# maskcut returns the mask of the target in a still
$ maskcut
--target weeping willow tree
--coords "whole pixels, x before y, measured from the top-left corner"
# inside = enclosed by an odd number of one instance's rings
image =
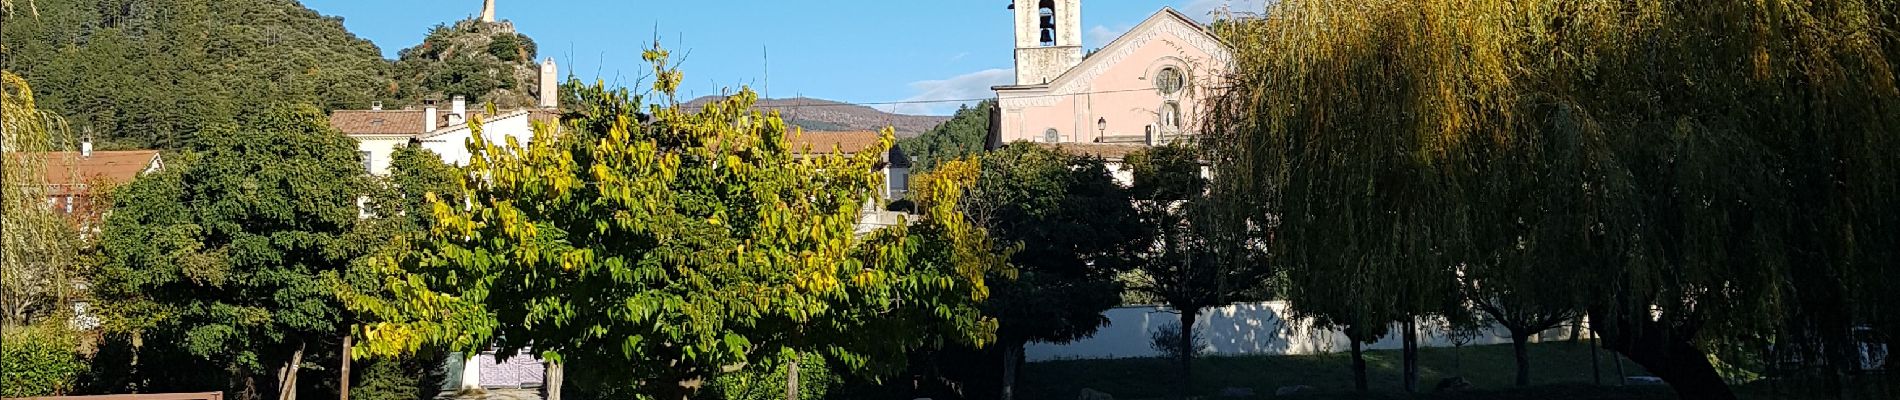
[[[1302,280],[1339,279],[1349,284],[1328,286],[1345,299],[1347,317],[1403,309],[1355,296],[1380,292],[1397,266],[1426,264],[1405,257],[1431,256],[1507,287],[1530,275],[1572,283],[1547,288],[1528,287],[1530,304],[1569,304],[1586,312],[1607,347],[1624,354],[1671,384],[1685,398],[1734,398],[1706,350],[1719,347],[1805,352],[1801,358],[1835,370],[1855,365],[1854,326],[1873,323],[1892,336],[1892,279],[1896,265],[1896,160],[1900,107],[1892,66],[1900,51],[1895,0],[1795,1],[1531,0],[1286,0],[1271,8],[1263,20],[1221,26],[1237,54],[1231,85],[1208,110],[1220,175],[1259,191],[1279,220],[1274,247],[1286,268],[1295,309]]]
[[[5,290],[0,299],[0,319],[7,325],[20,325],[58,311],[67,294],[66,279],[70,277],[73,262],[77,255],[73,228],[46,203],[46,153],[53,145],[54,137],[65,132],[66,126],[60,118],[37,108],[29,85],[24,79],[9,72],[0,72],[0,101],[4,108],[0,117],[0,128],[5,130],[0,146],[5,151],[0,163],[4,163],[4,210],[0,215],[0,258],[0,288]]]

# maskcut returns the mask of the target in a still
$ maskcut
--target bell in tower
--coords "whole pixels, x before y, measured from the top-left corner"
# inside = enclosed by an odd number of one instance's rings
[[[1046,83],[1077,65],[1083,57],[1081,38],[1081,0],[1012,0],[1009,8],[1015,17],[1016,71],[1018,84],[1026,85]]]

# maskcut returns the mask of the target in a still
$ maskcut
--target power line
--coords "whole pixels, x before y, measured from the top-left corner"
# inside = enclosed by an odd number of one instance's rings
[[[921,104],[952,103],[963,103],[997,99],[994,97],[987,97],[983,98],[953,99],[925,100],[909,100],[874,102],[852,102],[824,100],[838,104],[798,104],[765,106],[764,108],[795,108],[818,107],[861,106],[875,106]],[[1012,98],[1029,98],[1075,96],[1097,94],[1119,93],[1145,91],[1152,91],[1152,88],[1144,88],[1140,89],[1131,89],[1083,92],[1064,94],[1051,94],[1015,97]]]

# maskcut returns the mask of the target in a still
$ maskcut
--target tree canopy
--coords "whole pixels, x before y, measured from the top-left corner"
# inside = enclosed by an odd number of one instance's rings
[[[345,30],[339,18],[322,16],[290,0],[172,0],[153,2],[118,0],[34,0],[32,13],[17,7],[8,12],[0,36],[8,45],[3,65],[44,89],[41,98],[42,107],[66,117],[74,127],[92,127],[102,148],[186,148],[203,133],[232,127],[242,114],[259,111],[274,103],[315,105],[321,109],[363,108],[392,94],[387,64],[375,45]]]
[[[1511,274],[1573,271],[1576,290],[1571,304],[1586,311],[1608,347],[1630,356],[1689,398],[1733,398],[1704,353],[1725,343],[1774,344],[1838,368],[1850,365],[1852,326],[1891,318],[1848,303],[1891,304],[1890,296],[1864,290],[1893,271],[1896,210],[1896,118],[1900,118],[1892,61],[1900,56],[1895,3],[1887,0],[1808,2],[1632,1],[1289,1],[1274,5],[1263,20],[1223,27],[1238,62],[1231,86],[1211,111],[1222,174],[1266,195],[1269,213],[1280,218],[1275,248],[1297,290],[1307,271],[1340,283],[1345,304],[1335,315],[1397,310],[1418,302],[1374,304],[1398,269],[1464,265],[1502,282]],[[1397,279],[1405,283],[1435,284],[1441,280]]]
[[[928,171],[941,162],[980,155],[986,151],[988,134],[991,123],[991,115],[996,105],[993,100],[984,100],[973,106],[961,106],[953,115],[950,120],[944,122],[918,136],[901,140],[897,144],[914,160],[917,171]]]
[[[875,375],[902,364],[906,350],[942,341],[978,344],[994,341],[995,321],[980,314],[975,305],[988,296],[988,278],[1008,275],[1003,253],[992,248],[986,235],[954,212],[961,189],[976,175],[972,166],[948,170],[917,184],[918,223],[859,235],[856,226],[880,177],[873,168],[894,140],[887,131],[881,144],[854,154],[829,154],[791,147],[783,122],[774,115],[748,111],[754,96],[749,90],[691,113],[671,101],[644,107],[640,98],[596,85],[570,95],[580,100],[558,129],[539,125],[530,143],[469,143],[476,156],[457,181],[466,203],[432,199],[435,226],[419,252],[388,260],[393,301],[360,303],[354,306],[379,320],[365,327],[361,349],[372,355],[403,353],[426,343],[444,343],[467,352],[495,342],[505,354],[528,352],[572,366],[577,378],[632,388],[637,396],[678,399],[730,366],[816,353],[852,372]],[[653,90],[670,99],[683,75],[666,64],[668,53],[654,48],[643,55],[655,65]]]
[[[93,277],[95,295],[105,300],[105,311],[127,330],[144,336],[153,360],[170,359],[178,363],[141,371],[158,390],[232,386],[235,395],[248,399],[260,395],[249,388],[272,389],[254,381],[274,369],[283,388],[296,388],[293,377],[307,352],[341,334],[342,306],[326,283],[335,278],[362,247],[351,234],[358,221],[357,201],[363,190],[355,143],[329,127],[326,116],[312,107],[280,108],[247,117],[242,127],[207,136],[192,157],[172,157],[164,168],[117,190],[100,247],[103,263]],[[204,371],[227,371],[230,375],[208,374]]]

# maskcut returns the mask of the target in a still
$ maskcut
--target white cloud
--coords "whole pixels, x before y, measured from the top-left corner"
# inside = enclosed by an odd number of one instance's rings
[[[1180,10],[1187,15],[1203,22],[1211,21],[1218,11],[1227,10],[1237,13],[1257,13],[1264,12],[1266,6],[1270,0],[1183,0],[1180,6]]]
[[[919,102],[928,101],[932,103],[901,104],[894,107],[896,113],[924,115],[947,115],[953,113],[961,104],[972,104],[976,102],[952,102],[943,100],[961,100],[990,98],[994,97],[993,86],[1008,84],[1014,80],[1014,70],[998,68],[977,71],[939,80],[928,80],[913,82],[909,85],[915,94],[903,100],[909,102]]]
[[[1134,26],[1130,25],[1124,25],[1113,28],[1102,25],[1098,25],[1091,28],[1086,31],[1084,46],[1092,49],[1101,48],[1107,46],[1110,42],[1124,34]]]

